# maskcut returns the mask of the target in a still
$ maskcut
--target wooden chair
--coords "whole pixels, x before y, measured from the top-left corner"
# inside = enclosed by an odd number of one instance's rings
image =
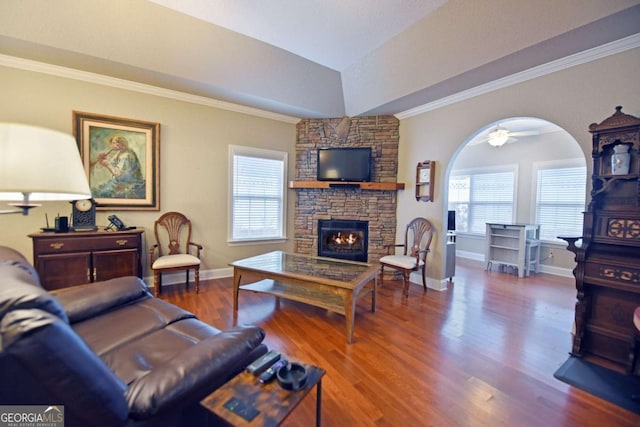
[[[190,220],[180,212],[167,212],[156,220],[154,226],[154,231],[156,242],[150,249],[150,265],[154,275],[154,293],[156,297],[161,293],[162,279],[162,273],[180,270],[186,270],[186,283],[187,289],[189,284],[189,271],[193,269],[196,292],[199,293],[199,274],[201,245],[191,241],[191,235],[192,229]],[[191,253],[195,249],[195,256]]]
[[[426,279],[426,256],[429,250],[433,235],[433,228],[431,223],[427,219],[421,218],[414,218],[406,227],[404,244],[385,245],[388,255],[384,256],[379,260],[380,264],[380,284],[383,285],[384,271],[385,267],[387,267],[398,270],[402,272],[404,288],[404,296],[408,297],[410,273],[414,271],[422,271],[422,281],[425,292],[427,290]],[[395,248],[403,247],[403,252],[401,256],[395,254]],[[390,253],[393,247],[394,253]]]

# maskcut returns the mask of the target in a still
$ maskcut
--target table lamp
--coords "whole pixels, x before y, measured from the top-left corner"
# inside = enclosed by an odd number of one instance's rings
[[[64,133],[39,127],[13,123],[0,123],[0,199],[19,209],[0,211],[0,214],[19,213],[28,216],[29,209],[41,205],[33,202],[74,200],[91,198],[91,192],[76,142],[72,136]]]

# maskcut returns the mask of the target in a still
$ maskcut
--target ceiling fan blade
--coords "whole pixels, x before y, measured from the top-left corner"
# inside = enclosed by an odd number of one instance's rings
[[[540,132],[538,131],[518,131],[514,132],[509,132],[509,135],[512,136],[536,136],[540,135]]]

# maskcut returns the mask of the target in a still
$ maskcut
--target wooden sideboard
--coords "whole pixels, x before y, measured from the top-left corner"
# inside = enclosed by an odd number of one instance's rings
[[[54,233],[50,232],[29,234],[33,242],[33,257],[34,265],[38,272],[42,285],[45,289],[50,290],[130,275],[142,277],[142,240],[143,228],[125,231],[109,231]]]
[[[618,106],[615,113],[600,123],[591,124],[593,168],[591,200],[584,216],[583,235],[579,237],[562,237],[569,242],[568,249],[576,254],[576,264],[575,270],[577,297],[575,312],[575,330],[571,353],[576,356],[595,355],[626,366],[629,371],[638,369],[638,355],[629,350],[636,331],[633,324],[633,312],[640,305],[640,119],[623,113]],[[616,148],[620,144],[628,147],[630,168],[623,171],[616,170]]]

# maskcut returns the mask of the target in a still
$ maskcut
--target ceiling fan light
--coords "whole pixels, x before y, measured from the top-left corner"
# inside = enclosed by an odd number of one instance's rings
[[[488,134],[488,142],[491,146],[498,147],[504,145],[508,141],[509,137],[509,132],[505,129],[497,127],[496,129]]]

